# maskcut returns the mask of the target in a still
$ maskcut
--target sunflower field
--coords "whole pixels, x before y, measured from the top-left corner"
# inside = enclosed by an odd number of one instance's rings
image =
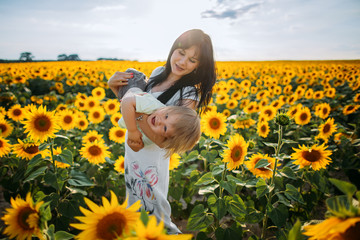
[[[360,61],[346,61],[217,62],[217,79],[212,100],[201,116],[202,137],[193,150],[181,155],[172,155],[170,162],[170,184],[168,197],[172,210],[172,220],[184,234],[167,236],[163,224],[140,209],[140,203],[127,207],[124,177],[124,143],[126,130],[118,127],[117,122],[121,117],[120,104],[107,85],[107,80],[117,71],[134,68],[149,76],[154,69],[165,62],[99,61],[9,63],[0,63],[0,230],[2,239],[148,239],[218,239],[282,239],[298,240],[305,239],[360,239],[360,122]]]

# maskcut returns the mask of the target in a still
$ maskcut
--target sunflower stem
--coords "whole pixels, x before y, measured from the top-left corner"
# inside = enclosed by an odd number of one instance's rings
[[[54,148],[54,142],[52,138],[50,140],[50,149],[51,155],[54,171],[54,172],[56,179],[57,193],[60,194],[59,183],[58,185],[57,176],[57,172],[56,161],[54,157],[53,146]]]
[[[275,150],[275,162],[273,172],[273,174],[270,181],[270,186],[274,184],[274,179],[276,174],[277,166],[278,159],[280,151],[282,144],[283,126],[279,125],[278,136],[278,142],[277,146]],[[270,191],[268,197],[268,202],[265,211],[265,213],[263,221],[263,226],[261,235],[261,239],[264,239],[267,227],[267,225],[269,210],[268,206],[272,205],[271,204],[272,199],[273,195],[272,196],[272,191]]]

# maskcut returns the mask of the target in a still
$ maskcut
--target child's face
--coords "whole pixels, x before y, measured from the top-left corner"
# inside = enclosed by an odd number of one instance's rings
[[[167,109],[166,108],[162,108],[157,110],[148,116],[147,121],[147,122],[151,129],[155,134],[160,135],[166,138],[173,136],[174,132],[174,127],[173,129],[174,124],[176,124],[178,115],[174,114],[169,114]]]

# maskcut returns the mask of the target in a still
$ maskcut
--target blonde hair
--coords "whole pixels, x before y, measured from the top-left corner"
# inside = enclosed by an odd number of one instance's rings
[[[163,142],[163,148],[167,150],[167,156],[171,156],[174,153],[182,153],[189,150],[193,148],[200,138],[201,134],[200,124],[200,120],[196,111],[190,108],[183,106],[166,106],[165,108],[167,109],[169,114],[174,115],[178,115],[176,123],[172,127],[174,128],[174,132],[173,136],[166,138]]]

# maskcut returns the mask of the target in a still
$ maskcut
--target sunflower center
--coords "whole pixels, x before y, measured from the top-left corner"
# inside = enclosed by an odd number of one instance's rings
[[[13,112],[14,115],[16,116],[20,116],[22,113],[23,112],[19,109],[15,109]]]
[[[353,106],[349,106],[347,109],[349,111],[351,111],[355,108]]]
[[[70,124],[73,120],[73,118],[72,117],[67,115],[67,116],[64,117],[64,121],[66,124]]]
[[[122,235],[123,230],[126,224],[126,220],[124,216],[117,212],[115,212],[107,215],[101,219],[98,223],[96,227],[96,232],[97,238],[104,240],[111,240],[116,238]]]
[[[323,133],[328,133],[330,130],[330,125],[328,124],[326,124],[323,129]]]
[[[212,118],[210,121],[210,127],[213,129],[218,129],[220,127],[220,123],[219,119],[215,118]]]
[[[306,113],[302,113],[300,116],[300,118],[303,122],[304,121],[308,119],[308,115]]]
[[[89,102],[89,107],[94,107],[95,105],[95,103],[93,102]]]
[[[100,117],[100,113],[98,112],[94,112],[93,115],[94,118],[99,118]]]
[[[236,146],[232,149],[231,153],[231,157],[234,162],[236,162],[240,160],[242,156],[242,148],[240,146]]]
[[[88,151],[92,156],[96,156],[100,155],[102,151],[100,150],[102,149],[97,146],[92,146],[90,147],[89,147]]]
[[[28,223],[27,221],[30,214],[35,213],[37,212],[35,211],[29,207],[23,207],[19,212],[17,220],[18,225],[24,230],[30,230],[31,228]]]
[[[261,132],[266,132],[267,129],[265,125],[262,125],[261,128]]]
[[[119,138],[124,136],[124,132],[120,130],[118,131],[116,131],[116,136],[119,137]]]
[[[94,136],[93,136],[88,139],[90,143],[91,142],[95,142],[93,141],[98,140],[98,138]]]
[[[86,105],[84,103],[80,102],[79,105],[80,107],[84,107]]]
[[[324,115],[328,113],[328,109],[327,108],[323,108],[322,112],[323,112]]]
[[[345,239],[354,239],[358,238],[359,235],[360,237],[360,222],[357,222],[356,224],[348,228],[344,234],[342,234],[344,240]]]
[[[271,110],[267,110],[264,112],[267,116],[271,116],[272,115],[272,111]]]
[[[111,110],[115,109],[115,104],[109,104],[108,108]]]
[[[7,129],[6,125],[2,124],[0,124],[0,127],[1,133],[4,133]]]
[[[34,125],[35,129],[37,129],[39,131],[43,132],[48,131],[51,125],[51,123],[50,119],[46,116],[41,116],[37,118],[34,123],[35,123]]]
[[[34,146],[27,147],[23,147],[23,149],[26,153],[30,154],[34,154],[38,152],[39,152],[39,150],[38,146],[34,145]]]
[[[85,121],[81,120],[79,122],[80,127],[81,126],[85,126]]]
[[[0,150],[2,148],[4,144],[2,140],[0,140]]]
[[[306,160],[310,162],[315,162],[319,161],[321,157],[321,153],[320,152],[316,150],[311,150],[313,151],[305,151],[302,153],[302,157]]]

